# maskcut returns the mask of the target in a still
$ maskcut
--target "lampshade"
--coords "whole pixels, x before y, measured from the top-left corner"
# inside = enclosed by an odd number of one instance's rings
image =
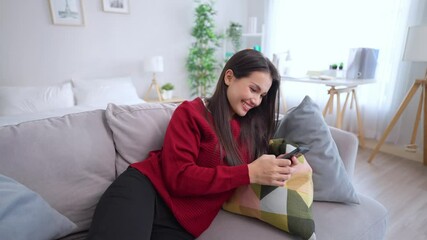
[[[159,72],[163,72],[163,57],[161,56],[154,56],[149,59],[145,60],[143,64],[144,71],[149,72],[157,73]]]
[[[420,62],[427,62],[427,26],[412,26],[414,27],[409,27],[406,42],[405,49],[403,57],[403,60],[409,61]]]

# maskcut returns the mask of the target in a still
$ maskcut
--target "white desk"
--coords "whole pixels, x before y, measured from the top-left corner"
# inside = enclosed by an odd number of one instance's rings
[[[333,86],[337,87],[338,86],[351,87],[355,87],[359,85],[367,84],[376,82],[375,81],[375,79],[359,79],[355,80],[339,78],[328,80],[322,80],[317,78],[301,77],[291,77],[285,76],[280,79],[283,81],[290,81],[308,83],[312,83],[323,84],[327,86]]]
[[[325,117],[327,113],[332,114],[333,110],[334,103],[333,103],[336,98],[336,128],[342,128],[342,124],[345,111],[347,107],[348,101],[351,94],[351,98],[350,109],[355,105],[357,120],[359,141],[362,147],[365,147],[363,124],[360,114],[355,90],[358,85],[373,83],[375,82],[375,79],[359,79],[355,80],[345,79],[339,79],[323,80],[315,78],[301,77],[303,78],[286,77],[282,77],[281,80],[284,81],[291,81],[295,82],[308,83],[323,84],[331,88],[328,89],[329,98],[326,105],[323,110],[323,116]],[[340,94],[342,93],[347,93],[343,107],[341,109],[341,103]],[[286,108],[286,103],[282,95],[283,104]]]

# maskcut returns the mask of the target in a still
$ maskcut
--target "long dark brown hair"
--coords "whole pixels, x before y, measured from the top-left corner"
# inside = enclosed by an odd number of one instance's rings
[[[224,67],[220,76],[214,93],[211,97],[207,99],[207,107],[212,114],[214,124],[214,128],[222,148],[225,152],[227,164],[231,166],[239,165],[243,163],[242,156],[239,151],[237,142],[233,138],[230,126],[230,119],[229,102],[227,96],[227,86],[224,81],[225,73],[228,69],[232,70],[236,79],[247,77],[256,71],[270,73],[272,80],[272,84],[269,90],[259,106],[252,109],[243,117],[238,117],[241,124],[240,139],[241,143],[246,145],[250,155],[250,161],[252,161],[268,151],[268,143],[274,132],[276,126],[279,109],[279,102],[280,77],[277,70],[268,58],[264,57],[262,53],[250,49],[246,49],[238,52],[229,59]]]

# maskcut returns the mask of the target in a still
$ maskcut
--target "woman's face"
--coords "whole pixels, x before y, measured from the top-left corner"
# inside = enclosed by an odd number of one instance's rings
[[[235,78],[232,70],[228,69],[225,74],[224,82],[228,86],[227,91],[227,97],[229,102],[232,115],[236,114],[240,116],[245,116],[249,110],[260,105],[263,97],[266,95],[272,84],[272,79],[269,73],[257,71],[251,73],[248,77],[244,77],[239,79]]]

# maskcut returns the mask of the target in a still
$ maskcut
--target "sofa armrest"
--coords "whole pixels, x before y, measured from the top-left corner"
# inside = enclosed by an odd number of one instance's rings
[[[352,133],[345,131],[332,127],[330,127],[331,134],[337,146],[340,155],[344,164],[346,170],[351,181],[352,180],[354,173],[355,164],[358,150],[358,138]]]

